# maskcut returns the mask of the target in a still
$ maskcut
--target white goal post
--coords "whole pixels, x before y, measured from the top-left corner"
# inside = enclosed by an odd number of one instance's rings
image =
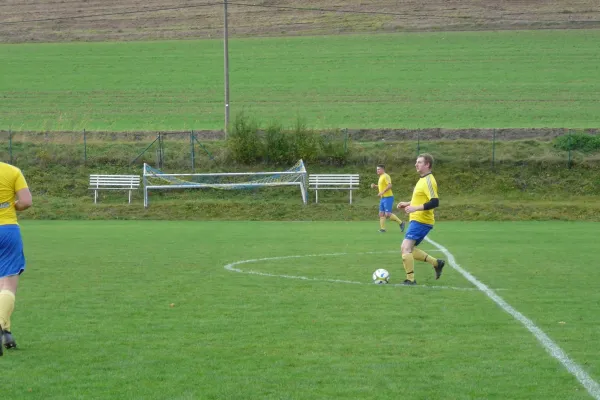
[[[267,172],[244,172],[222,173],[178,174],[167,174],[144,163],[143,172],[144,207],[149,207],[148,191],[153,190],[182,189],[203,189],[207,188],[224,189],[241,189],[261,187],[284,186],[299,186],[303,203],[307,204],[308,199],[307,186],[307,174],[303,160],[299,160],[293,167],[285,171]]]

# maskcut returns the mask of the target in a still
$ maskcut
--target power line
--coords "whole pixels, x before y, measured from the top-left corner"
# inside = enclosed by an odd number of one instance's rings
[[[224,4],[221,2],[219,3],[206,3],[195,5],[172,7],[159,8],[130,11],[115,12],[111,13],[91,14],[86,15],[70,16],[50,18],[36,19],[16,21],[9,21],[0,23],[1,24],[19,24],[33,22],[43,22],[61,20],[80,19],[85,18],[89,18],[101,16],[111,16],[120,15],[135,14],[151,12],[180,10],[185,9],[202,7],[209,6],[219,5]]]
[[[338,13],[357,14],[382,15],[410,17],[431,16],[428,14],[412,14],[396,12],[380,11],[345,10],[343,9],[333,9],[310,7],[297,7],[289,6],[267,5],[252,4],[248,3],[228,2],[230,5],[234,5],[250,7],[267,8],[271,8],[283,10],[300,11],[309,11]],[[439,16],[446,18],[464,18],[461,16]]]
[[[81,3],[81,0],[72,0],[70,1],[57,1],[30,3],[18,3],[0,4],[0,7],[6,7],[25,6],[48,5],[56,4],[60,4]]]

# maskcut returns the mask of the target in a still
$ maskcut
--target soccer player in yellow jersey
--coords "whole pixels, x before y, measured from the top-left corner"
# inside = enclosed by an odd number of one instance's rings
[[[392,189],[392,182],[390,176],[385,172],[385,168],[383,164],[378,164],[376,170],[377,174],[380,176],[377,184],[371,184],[371,188],[378,188],[378,195],[381,199],[379,208],[380,228],[379,233],[386,233],[385,225],[386,221],[388,218],[398,223],[400,227],[401,232],[403,232],[406,224],[392,212],[394,200]]]
[[[397,209],[404,209],[409,216],[409,225],[401,246],[403,264],[406,274],[406,279],[403,283],[406,285],[416,285],[417,283],[414,277],[414,260],[422,261],[430,263],[434,267],[436,280],[441,276],[445,261],[441,259],[437,259],[429,255],[415,246],[418,246],[433,227],[435,222],[434,213],[434,209],[439,206],[438,190],[437,183],[432,173],[432,169],[434,161],[432,155],[426,153],[418,155],[415,166],[417,172],[421,177],[415,186],[412,197],[411,202],[398,202]]]
[[[17,347],[11,333],[11,323],[10,318],[14,309],[16,292],[19,276],[25,269],[25,259],[23,251],[23,244],[17,218],[17,211],[22,211],[32,206],[32,197],[22,172],[14,166],[0,162],[0,332],[2,337],[0,345],[0,357],[3,353],[2,345],[8,349]]]

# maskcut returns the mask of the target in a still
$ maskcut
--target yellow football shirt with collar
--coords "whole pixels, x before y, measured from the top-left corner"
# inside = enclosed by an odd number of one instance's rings
[[[430,173],[419,179],[414,189],[410,205],[413,206],[417,206],[425,204],[433,198],[438,198],[438,190],[437,183],[433,175]],[[417,211],[410,214],[410,219],[424,224],[433,225],[435,222],[434,213],[434,209]]]
[[[380,175],[378,182],[378,187],[380,194],[391,182],[391,177],[386,173],[384,173]],[[384,192],[382,196],[383,198],[393,196],[393,193],[391,189],[390,189],[385,192]]]
[[[25,179],[20,169],[9,164],[0,162],[0,225],[5,225],[18,224],[16,211],[14,206],[15,196],[18,191],[28,187]]]

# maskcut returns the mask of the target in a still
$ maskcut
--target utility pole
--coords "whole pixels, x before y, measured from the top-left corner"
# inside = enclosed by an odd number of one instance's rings
[[[224,127],[225,135],[227,136],[229,121],[229,68],[228,45],[228,14],[227,7],[228,5],[227,0],[224,0],[224,74],[225,96],[225,120]]]

